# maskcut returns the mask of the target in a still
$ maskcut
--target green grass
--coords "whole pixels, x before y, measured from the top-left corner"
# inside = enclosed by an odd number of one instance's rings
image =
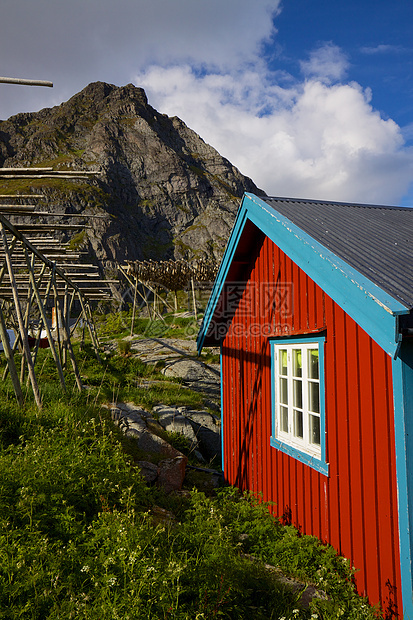
[[[195,339],[199,330],[199,321],[203,314],[201,314],[196,321],[194,316],[182,317],[170,313],[160,318],[152,319],[145,317],[137,316],[134,320],[133,336],[160,338]],[[97,317],[97,322],[99,333],[103,340],[110,340],[122,338],[130,335],[132,319],[132,312],[130,310]]]
[[[159,488],[146,486],[134,464],[136,455],[100,405],[116,396],[150,407],[157,401],[173,404],[199,398],[133,357],[112,353],[99,366],[89,343],[80,350],[75,346],[79,368],[87,388],[81,393],[76,391],[73,378],[67,373],[68,394],[62,393],[49,352],[41,350],[37,364],[44,405],[38,412],[28,391],[24,408],[18,410],[8,380],[0,386],[0,620],[114,619],[130,620],[291,619],[376,619],[374,611],[355,593],[349,564],[313,537],[302,536],[294,528],[282,526],[259,499],[226,487],[211,495],[194,489],[183,495],[165,495]],[[314,602],[309,610],[300,609],[298,595],[280,583],[278,573],[266,567],[264,561],[326,591],[331,600]],[[138,389],[135,382],[146,379],[157,381],[154,389]],[[184,449],[181,438],[169,437]]]

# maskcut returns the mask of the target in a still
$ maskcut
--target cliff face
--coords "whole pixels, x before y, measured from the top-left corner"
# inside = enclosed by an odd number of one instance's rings
[[[227,240],[241,196],[246,191],[263,194],[255,185],[179,119],[161,114],[149,105],[144,91],[130,84],[122,87],[97,82],[92,84],[60,106],[28,114],[20,114],[0,123],[0,167],[29,166],[51,166],[55,169],[97,170],[102,173],[91,181],[66,181],[57,179],[29,181],[0,181],[0,193],[35,192],[47,195],[40,206],[48,210],[105,215],[99,219],[90,219],[85,235],[79,235],[72,241],[88,247],[103,267],[110,268],[118,261],[149,258],[157,259],[204,256],[219,258]]]

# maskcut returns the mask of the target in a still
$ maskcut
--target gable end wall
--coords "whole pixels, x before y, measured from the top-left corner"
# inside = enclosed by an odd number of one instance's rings
[[[401,596],[394,431],[394,411],[392,387],[392,359],[367,334],[267,237],[259,234],[256,246],[250,250],[251,263],[246,275],[247,282],[222,346],[222,390],[224,468],[226,479],[237,487],[263,493],[264,500],[275,502],[275,512],[301,529],[303,533],[312,534],[331,544],[358,569],[356,579],[359,592],[368,596],[372,604],[381,601],[384,609],[402,609]],[[328,477],[270,446],[271,426],[271,366],[269,338],[325,331],[325,351],[326,458],[329,465]]]

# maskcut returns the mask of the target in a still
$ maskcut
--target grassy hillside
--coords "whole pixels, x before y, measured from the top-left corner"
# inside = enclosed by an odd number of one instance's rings
[[[37,367],[44,401],[43,411],[38,412],[28,392],[24,409],[17,409],[9,382],[0,383],[0,619],[82,619],[209,620],[213,618],[240,619],[372,619],[378,616],[354,591],[351,567],[328,547],[271,517],[267,507],[256,498],[226,487],[207,495],[194,487],[194,479],[188,479],[186,492],[167,496],[159,489],[145,485],[134,464],[132,448],[111,422],[103,405],[116,395],[150,408],[157,401],[194,405],[200,397],[164,378],[158,371],[119,351],[106,356],[102,365],[98,365],[88,344],[75,352],[87,388],[80,395],[72,385],[67,396],[61,392],[49,353],[43,350]],[[299,605],[300,593],[280,581],[280,570],[305,584],[311,583],[327,593],[328,600],[315,599],[308,610]],[[154,377],[165,384],[150,393],[134,388],[138,376]]]

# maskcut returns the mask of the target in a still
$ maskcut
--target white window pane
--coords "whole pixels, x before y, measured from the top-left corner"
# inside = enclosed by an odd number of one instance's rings
[[[282,375],[287,375],[287,350],[285,349],[280,349],[278,353],[279,365],[279,374]]]
[[[294,378],[293,383],[293,406],[302,409],[302,381],[300,380],[295,380]]]
[[[320,424],[320,417],[311,415],[309,417],[309,423],[310,443],[313,444],[320,445],[321,441]]]
[[[280,406],[280,430],[285,433],[288,433],[288,408]]]
[[[319,413],[320,409],[319,398],[319,386],[318,382],[308,382],[308,407],[309,411],[311,411],[315,413]]]
[[[277,427],[274,432],[279,434],[280,442],[290,446],[313,457],[320,458],[324,441],[321,436],[321,428],[323,420],[319,417],[325,413],[320,411],[321,404],[322,372],[324,368],[320,368],[321,359],[317,342],[304,340],[302,341],[285,341],[275,347],[275,367],[276,405]]]
[[[294,410],[294,425],[293,423],[294,431],[294,436],[301,439],[304,437],[303,428],[303,413],[300,411]]]
[[[302,350],[300,349],[293,349],[293,375],[296,377],[301,377],[302,375]]]
[[[307,353],[308,375],[309,379],[319,379],[319,354],[318,349],[308,349]]]
[[[279,402],[283,404],[288,405],[288,379],[286,378],[280,378],[279,383],[280,391]]]

